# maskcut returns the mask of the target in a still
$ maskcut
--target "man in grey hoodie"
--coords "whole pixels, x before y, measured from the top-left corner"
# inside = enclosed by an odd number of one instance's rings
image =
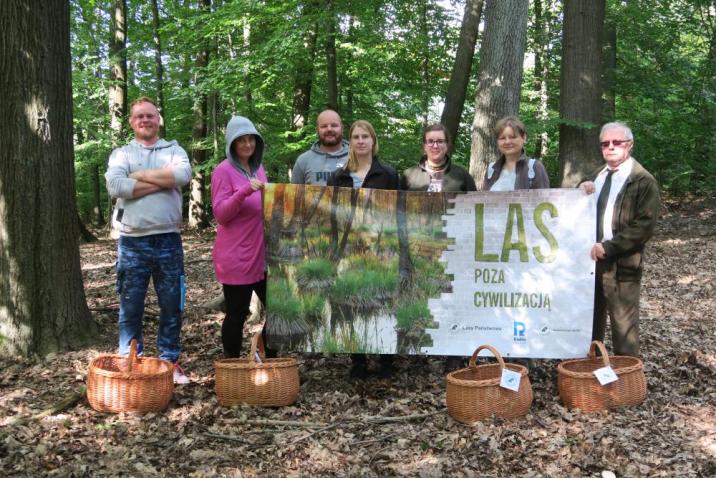
[[[169,142],[159,138],[160,114],[153,101],[144,96],[131,103],[129,123],[134,132],[134,140],[127,145],[116,149],[111,153],[105,178],[110,197],[118,198],[112,220],[114,229],[119,230],[117,269],[117,290],[120,296],[119,324],[119,354],[128,355],[130,341],[135,338],[138,344],[137,353],[143,350],[142,320],[144,313],[144,303],[150,278],[153,279],[160,309],[157,343],[159,357],[174,364],[174,383],[188,383],[188,379],[177,363],[180,353],[181,314],[184,307],[184,287],[183,252],[180,231],[182,219],[182,200],[180,188],[190,181],[191,169],[187,153],[174,141]]]
[[[325,186],[328,179],[336,169],[342,168],[346,164],[348,153],[348,142],[343,139],[343,129],[341,119],[337,112],[330,110],[325,110],[318,115],[316,128],[318,139],[309,150],[299,156],[292,170],[291,177],[291,184],[307,184]]]

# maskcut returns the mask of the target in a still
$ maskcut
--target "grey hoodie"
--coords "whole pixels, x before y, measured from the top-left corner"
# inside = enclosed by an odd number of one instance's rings
[[[234,168],[242,172],[238,159],[235,157],[232,145],[236,139],[249,134],[254,135],[256,142],[255,150],[249,160],[250,172],[252,176],[258,169],[261,164],[265,147],[264,140],[250,120],[241,116],[233,116],[227,124],[225,137],[226,139],[226,147],[225,149],[226,157]]]
[[[115,149],[110,156],[107,171],[105,175],[108,193],[117,200],[113,218],[113,225],[122,235],[133,236],[143,236],[171,232],[179,232],[182,220],[181,208],[182,204],[180,188],[189,182],[191,175],[191,169],[187,153],[176,142],[159,139],[152,147],[146,147],[133,139],[128,145]],[[164,189],[139,198],[132,198],[134,188],[138,180],[127,177],[132,173],[140,170],[165,168],[171,166],[177,187],[170,189]]]
[[[320,150],[320,145],[317,140],[310,149],[299,156],[292,170],[291,179],[291,183],[298,184],[308,184],[325,186],[331,175],[338,169],[344,167],[347,162],[349,143],[343,139],[340,151],[334,152],[324,152]]]

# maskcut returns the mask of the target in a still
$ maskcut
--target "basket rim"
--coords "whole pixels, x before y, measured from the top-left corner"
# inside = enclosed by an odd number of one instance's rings
[[[264,369],[283,368],[296,367],[299,365],[297,359],[289,357],[285,357],[283,358],[268,358],[263,361],[264,362],[258,363],[248,358],[236,358],[218,359],[214,361],[214,365],[215,369]]]
[[[558,374],[574,378],[591,378],[597,380],[592,371],[604,367],[600,357],[588,357],[577,359],[567,360],[559,363],[557,368]],[[616,375],[622,375],[638,371],[643,370],[643,362],[640,358],[629,356],[609,356],[610,366]],[[569,367],[576,364],[587,364],[594,365],[594,370],[587,372],[569,370]],[[630,365],[615,366],[614,361],[622,361],[625,360],[634,363]]]
[[[501,381],[501,377],[500,376],[493,378],[477,380],[473,379],[467,379],[457,378],[456,375],[462,372],[474,370],[482,368],[497,368],[502,371],[502,366],[498,363],[492,363],[488,364],[470,366],[451,372],[447,376],[447,383],[467,387],[482,387],[499,385]],[[526,367],[518,364],[509,363],[505,363],[504,368],[520,373],[521,379],[526,377],[529,381],[528,371]]]
[[[117,359],[125,359],[129,358],[115,354],[101,354],[91,360],[88,370],[88,374],[91,372],[106,378],[139,379],[156,378],[173,374],[173,365],[168,361],[153,357],[138,357],[135,359],[144,362],[161,362],[161,364],[166,366],[166,370],[153,373],[148,373],[128,372],[108,370],[99,366],[98,362],[106,358]]]

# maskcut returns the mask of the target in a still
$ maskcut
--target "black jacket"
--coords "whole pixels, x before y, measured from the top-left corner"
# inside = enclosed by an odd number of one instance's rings
[[[371,167],[366,175],[362,184],[362,188],[384,189],[397,190],[399,186],[399,180],[396,171],[391,167],[381,163],[374,156]],[[353,187],[353,180],[349,172],[345,167],[334,172],[329,179],[327,183],[328,186]]]
[[[476,183],[467,170],[456,164],[453,164],[448,156],[444,173],[442,187],[442,192],[461,192],[476,191]],[[425,159],[423,158],[418,165],[410,168],[405,171],[401,179],[401,189],[409,191],[427,191],[430,184],[430,174],[425,167]]]

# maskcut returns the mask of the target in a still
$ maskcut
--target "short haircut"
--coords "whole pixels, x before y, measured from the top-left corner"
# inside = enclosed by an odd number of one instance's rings
[[[424,145],[426,141],[426,137],[429,132],[438,131],[442,132],[444,134],[446,143],[451,146],[451,139],[450,134],[446,126],[440,123],[434,123],[424,128],[422,136],[422,141]]]
[[[496,122],[494,129],[495,137],[499,138],[503,131],[508,127],[512,128],[513,131],[517,133],[522,137],[526,137],[526,128],[524,123],[520,119],[515,116],[508,116],[502,118]]]
[[[610,122],[603,125],[600,132],[599,138],[601,142],[603,135],[606,131],[610,129],[614,129],[618,128],[623,130],[626,140],[633,141],[634,137],[631,129],[625,123],[621,122]]]
[[[152,99],[146,96],[142,96],[132,101],[129,107],[130,114],[131,114],[133,107],[138,104],[143,103],[150,103],[158,109],[156,102]]]

